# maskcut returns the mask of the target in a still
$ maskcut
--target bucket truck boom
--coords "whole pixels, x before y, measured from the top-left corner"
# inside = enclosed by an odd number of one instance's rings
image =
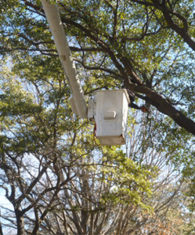
[[[65,73],[69,81],[72,93],[72,98],[71,102],[72,108],[81,118],[87,118],[87,108],[80,82],[76,74],[76,70],[73,61],[71,57],[71,53],[67,42],[65,33],[62,22],[61,21],[59,12],[57,6],[53,4],[50,4],[49,1],[43,0],[41,0],[46,17],[49,24],[50,29],[52,33],[57,50],[59,57]]]

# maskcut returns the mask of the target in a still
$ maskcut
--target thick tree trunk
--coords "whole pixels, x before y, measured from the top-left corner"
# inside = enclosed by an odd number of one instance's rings
[[[24,224],[24,219],[22,214],[20,210],[19,209],[15,209],[16,218],[17,226],[17,235],[25,235]]]

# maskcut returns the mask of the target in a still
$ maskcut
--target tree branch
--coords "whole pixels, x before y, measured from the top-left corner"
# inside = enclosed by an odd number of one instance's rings
[[[125,86],[129,89],[135,92],[137,92],[147,95],[146,102],[147,100],[161,112],[167,115],[173,119],[178,125],[182,127],[186,130],[194,135],[195,135],[195,122],[194,122],[183,114],[182,112],[177,110],[168,100],[164,98],[159,94],[153,90],[147,87],[142,85],[138,85],[130,83],[129,83]]]
[[[195,50],[195,43],[188,33],[188,24],[186,19],[180,14],[172,11],[172,9],[167,7],[165,1],[164,2],[163,0],[161,5],[160,1],[154,0],[151,2],[144,1],[138,0],[131,0],[134,2],[138,4],[144,5],[153,7],[159,10],[163,13],[164,18],[170,28],[183,38],[184,42],[186,42],[191,48],[191,49]],[[171,15],[174,15],[180,19],[183,23],[183,27],[181,28],[176,24],[173,21]]]

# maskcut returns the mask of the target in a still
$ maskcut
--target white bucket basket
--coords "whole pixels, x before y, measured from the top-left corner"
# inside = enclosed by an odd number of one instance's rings
[[[129,101],[129,97],[126,90],[125,89],[122,89],[118,90],[104,90],[96,92],[95,99],[95,111],[96,133],[96,137],[101,141],[99,142],[103,145],[120,145],[125,144],[125,134],[127,122],[128,107]]]

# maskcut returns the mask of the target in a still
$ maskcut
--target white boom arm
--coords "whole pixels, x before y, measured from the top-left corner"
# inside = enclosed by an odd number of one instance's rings
[[[41,0],[46,17],[49,24],[50,29],[54,38],[54,40],[58,53],[59,57],[65,73],[68,78],[69,82],[72,92],[73,102],[72,107],[73,105],[75,109],[76,107],[76,111],[81,118],[87,118],[87,108],[80,82],[76,74],[76,72],[74,64],[71,57],[71,53],[67,42],[65,33],[58,9],[56,5],[52,4],[45,0]]]

